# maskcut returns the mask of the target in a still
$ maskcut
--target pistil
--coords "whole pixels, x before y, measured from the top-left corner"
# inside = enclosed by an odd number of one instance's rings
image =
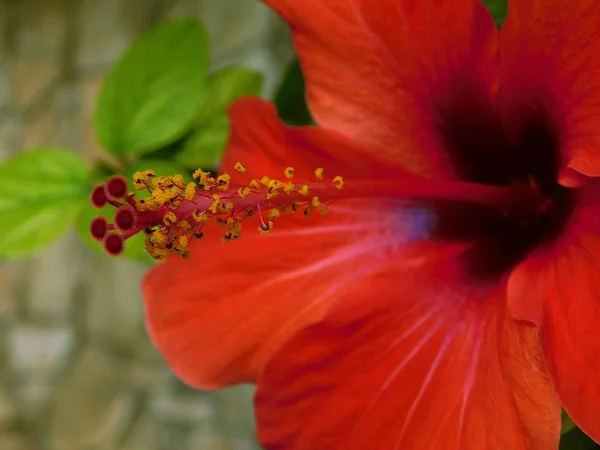
[[[484,205],[509,214],[519,214],[535,211],[544,200],[534,186],[524,184],[509,186],[484,185],[456,180],[432,180],[409,174],[403,174],[393,179],[345,179],[338,175],[328,179],[323,168],[316,168],[312,180],[301,178],[293,167],[284,168],[282,179],[273,179],[266,176],[259,178],[250,175],[240,162],[234,168],[239,174],[233,179],[227,172],[214,177],[208,172],[198,170],[193,174],[194,182],[186,183],[181,175],[159,177],[151,170],[134,174],[133,183],[136,189],[148,191],[149,196],[140,198],[133,193],[127,193],[127,184],[121,177],[114,177],[105,184],[95,188],[91,197],[92,204],[100,208],[108,204],[117,208],[112,225],[99,217],[92,222],[90,232],[94,238],[104,243],[105,251],[115,256],[123,250],[125,240],[141,231],[146,233],[146,251],[156,259],[162,259],[173,253],[189,258],[188,245],[191,240],[203,238],[205,224],[213,220],[225,229],[220,241],[224,243],[241,238],[242,223],[258,214],[260,218],[259,233],[270,233],[277,218],[286,213],[300,213],[308,217],[314,212],[325,214],[329,203],[342,199],[364,199],[393,198],[411,200],[450,200]],[[242,173],[246,175],[248,183],[241,183]]]

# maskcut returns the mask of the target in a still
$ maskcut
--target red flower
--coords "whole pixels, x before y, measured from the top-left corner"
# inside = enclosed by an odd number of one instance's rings
[[[143,285],[150,335],[175,372],[194,387],[213,388],[240,382],[257,382],[256,408],[260,440],[267,448],[303,450],[336,449],[557,449],[560,425],[559,400],[585,433],[600,442],[600,334],[597,327],[600,304],[600,190],[598,185],[600,132],[600,1],[584,0],[514,0],[499,38],[489,14],[477,0],[268,0],[290,24],[307,81],[309,103],[320,128],[287,128],[278,121],[273,107],[258,99],[243,100],[232,109],[233,133],[223,167],[228,169],[239,160],[248,164],[248,172],[236,172],[212,205],[213,182],[187,199],[183,186],[153,211],[136,211],[134,230],[161,224],[157,240],[148,239],[151,252],[168,237],[172,251],[188,254],[173,236],[191,236],[201,230],[207,237],[190,245],[191,259],[171,258],[148,273]],[[190,221],[192,207],[219,217],[227,228],[225,241],[239,236],[239,220],[257,212],[253,224],[268,232],[273,226],[260,217],[260,207],[279,211],[300,201],[304,183],[310,192],[300,209],[329,207],[329,214],[306,219],[295,215],[279,217],[268,236],[252,233],[224,246],[214,238],[216,226]],[[283,192],[283,183],[253,182],[253,175],[276,177],[284,172],[292,177],[290,192]],[[95,224],[106,241],[107,224]]]

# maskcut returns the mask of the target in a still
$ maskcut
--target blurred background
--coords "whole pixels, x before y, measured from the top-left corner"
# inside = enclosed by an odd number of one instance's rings
[[[241,387],[214,393],[200,393],[184,387],[171,374],[149,342],[143,326],[143,305],[138,283],[148,266],[125,259],[108,257],[86,249],[72,229],[54,243],[33,256],[14,261],[0,260],[0,450],[101,449],[151,450],[155,449],[248,450],[257,448],[251,407],[251,388]],[[234,64],[258,69],[265,75],[264,94],[270,95],[293,54],[285,26],[259,1],[221,0],[0,0],[0,161],[26,149],[52,145],[75,149],[90,166],[101,151],[93,130],[93,113],[103,77],[136,37],[166,18],[193,17],[201,19],[209,34],[212,69]]]

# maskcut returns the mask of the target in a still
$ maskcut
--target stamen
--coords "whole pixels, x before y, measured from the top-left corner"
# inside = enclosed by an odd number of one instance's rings
[[[233,167],[238,173],[234,179],[227,173],[214,175],[200,169],[194,172],[193,177],[197,182],[186,183],[182,176],[158,177],[153,170],[137,172],[132,176],[135,189],[148,191],[149,197],[137,198],[133,193],[123,194],[128,187],[122,178],[116,177],[94,189],[90,200],[97,208],[109,204],[117,209],[114,216],[114,225],[99,217],[91,223],[90,232],[95,240],[103,240],[105,249],[111,256],[123,252],[124,241],[141,231],[146,234],[146,251],[156,259],[165,259],[170,253],[189,258],[189,243],[204,236],[204,225],[213,220],[225,229],[220,241],[224,243],[241,238],[243,223],[258,213],[260,222],[258,230],[261,235],[272,231],[276,220],[284,213],[299,213],[308,218],[316,211],[326,215],[328,204],[339,199],[358,198],[443,199],[482,204],[508,213],[534,210],[540,203],[540,193],[528,185],[502,186],[484,185],[454,180],[432,180],[402,173],[395,179],[364,179],[347,181],[338,175],[328,180],[322,167],[314,170],[316,181],[305,179],[291,166],[283,169],[284,181],[264,176],[256,179],[240,162]],[[269,212],[267,221],[262,217],[262,212]],[[247,177],[246,182],[239,182],[240,177]]]

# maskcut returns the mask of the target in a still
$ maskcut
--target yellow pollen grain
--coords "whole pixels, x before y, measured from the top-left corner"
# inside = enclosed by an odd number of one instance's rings
[[[254,179],[252,179],[249,185],[252,188],[256,189],[260,189],[263,187],[259,182],[258,180]]]
[[[234,166],[234,169],[240,172],[246,172],[247,169],[246,168],[242,163],[238,162],[236,162]]]
[[[287,167],[284,172],[286,178],[291,179],[294,177],[295,173],[295,168],[293,167]]]
[[[333,178],[333,181],[337,189],[342,189],[344,186],[344,181],[342,177],[341,176],[337,176]]]
[[[184,196],[187,201],[193,201],[196,197],[196,183],[192,182],[191,182],[186,185]]]
[[[261,185],[266,186],[268,186],[269,182],[271,181],[269,177],[267,176],[263,176],[259,181]]]
[[[309,187],[308,185],[304,185],[297,191],[302,195],[307,196],[309,192]]]
[[[177,221],[177,217],[173,212],[169,211],[163,215],[163,222],[166,226],[170,226],[176,222]]]
[[[316,196],[311,199],[311,205],[316,208],[320,208],[324,206],[323,205],[320,201],[318,197],[317,198]]]
[[[319,180],[323,180],[324,178],[324,169],[322,168],[317,168],[314,173],[315,173],[316,178]]]

